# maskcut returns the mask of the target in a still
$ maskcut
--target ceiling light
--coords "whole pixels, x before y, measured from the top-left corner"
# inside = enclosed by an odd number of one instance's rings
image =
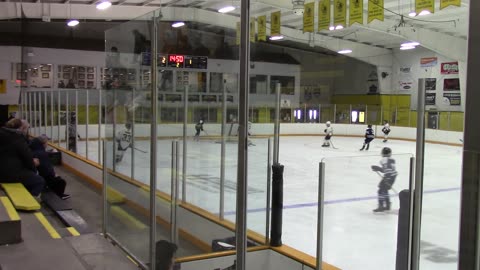
[[[110,6],[111,8],[112,3],[109,1],[102,1],[98,3],[97,2],[96,8],[99,10],[104,10],[109,8]]]
[[[330,26],[329,29],[331,31],[335,30],[335,27],[334,26]]]
[[[348,49],[346,49],[338,51],[339,54],[347,54],[352,53],[352,50]]]
[[[232,11],[236,9],[234,6],[228,6],[221,8],[217,11],[220,13],[227,13]]]
[[[171,25],[171,26],[175,28],[181,27],[185,25],[185,23],[183,22],[176,22]]]
[[[427,10],[424,10],[422,11],[417,15],[420,16],[431,14],[431,12]]]
[[[280,40],[284,39],[284,36],[282,35],[279,35],[275,36],[271,36],[269,39],[273,41]]]
[[[413,46],[414,47],[420,45],[420,43],[416,42],[405,42],[407,43],[402,43],[401,46],[404,47],[404,46],[409,47]]]
[[[399,50],[409,50],[417,48],[414,46],[403,46],[399,48],[401,49]]]
[[[68,26],[73,27],[77,26],[79,23],[79,21],[75,19],[72,19],[68,21],[67,24]]]
[[[412,11],[408,13],[408,16],[410,17],[414,17],[418,14],[414,11]]]
[[[344,28],[342,25],[339,25],[335,27],[335,30],[340,30]]]

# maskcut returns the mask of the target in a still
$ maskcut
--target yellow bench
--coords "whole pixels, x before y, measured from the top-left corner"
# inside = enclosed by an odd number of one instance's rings
[[[38,210],[42,207],[40,205],[37,201],[28,191],[23,184],[19,183],[3,183],[1,185],[7,195],[10,199],[16,209],[19,210],[31,211]]]

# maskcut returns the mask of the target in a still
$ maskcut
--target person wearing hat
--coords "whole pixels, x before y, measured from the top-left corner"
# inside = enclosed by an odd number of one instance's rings
[[[38,174],[44,178],[46,182],[46,186],[62,199],[64,200],[72,197],[68,194],[65,194],[66,182],[64,179],[57,175],[52,165],[46,150],[48,143],[49,138],[45,135],[40,135],[32,140],[30,144],[30,148],[32,152],[34,157],[38,159],[41,163],[37,167]]]

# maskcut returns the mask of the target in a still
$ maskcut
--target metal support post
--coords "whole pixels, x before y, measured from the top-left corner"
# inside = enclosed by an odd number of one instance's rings
[[[267,159],[267,189],[266,210],[266,221],[265,244],[268,245],[270,241],[269,242],[270,230],[270,221],[271,201],[271,182],[272,172],[271,151],[271,138],[268,138]]]
[[[219,216],[220,220],[224,220],[224,215],[225,209],[224,211],[225,197],[225,166],[226,144],[226,126],[227,116],[226,93],[226,82],[224,79],[223,83],[222,104],[222,114],[221,137],[221,153],[220,176],[220,199]]]
[[[187,170],[187,140],[188,108],[188,95],[189,91],[188,86],[184,86],[184,97],[183,104],[184,108],[183,135],[183,146],[182,167],[182,201],[186,203],[186,192]]]
[[[323,233],[324,201],[324,193],[325,171],[325,164],[323,161],[319,163],[319,179],[318,194],[317,227],[317,243],[316,270],[322,270],[323,254]]]
[[[86,95],[85,110],[85,133],[86,157],[87,161],[89,158],[89,152],[88,148],[89,144],[89,91],[85,91]]]
[[[66,116],[65,114],[66,122],[66,129],[65,133],[66,139],[66,147],[65,147],[68,151],[69,139],[69,126],[70,122],[69,115],[69,91],[66,91]]]
[[[50,135],[52,139],[52,143],[53,142],[53,138],[54,136],[53,132],[54,120],[54,99],[53,92],[54,91],[50,92],[50,105],[51,103],[50,110],[50,120],[51,124],[50,129]],[[59,125],[58,123],[57,126]]]
[[[106,235],[107,231],[107,213],[108,209],[107,200],[108,193],[107,195],[107,180],[108,174],[107,167],[107,163],[106,159],[107,155],[106,150],[107,152],[107,140],[105,139],[101,142],[103,142],[102,146],[103,158],[103,168],[102,172],[103,172],[102,176],[103,180],[102,191],[102,210],[103,208],[102,215],[102,232],[104,236]]]
[[[410,195],[409,202],[409,212],[408,235],[408,250],[411,251],[406,253],[408,253],[407,258],[407,269],[411,269],[412,263],[412,252],[411,254],[413,242],[414,219],[414,202],[415,198],[414,194],[415,176],[415,158],[411,156],[410,160],[409,181],[409,188],[410,192],[409,197]]]
[[[135,180],[135,146],[135,131],[136,133],[135,126],[135,88],[133,88],[132,91],[132,98],[131,111],[132,109],[131,119],[128,119],[128,112],[127,114],[127,118],[126,122],[131,124],[131,135],[132,133],[131,142],[131,178]]]
[[[62,145],[61,144],[60,130],[61,126],[61,93],[62,92],[58,91],[58,96],[57,113],[57,122],[58,120],[57,129],[57,134],[58,146]],[[100,142],[99,141],[99,146],[98,148],[100,152],[101,147]]]
[[[48,124],[48,92],[44,92],[44,111],[43,109],[44,115],[44,134],[47,134]]]
[[[349,124],[352,124],[352,106],[350,103],[350,112],[348,117],[349,119]]]
[[[332,104],[334,105],[333,116],[333,123],[336,123],[336,104]]]
[[[33,132],[33,135],[37,136],[38,135],[36,131],[38,121],[37,123],[37,92],[33,92],[33,100],[34,112],[33,123],[31,123]]]
[[[102,106],[102,91],[103,90],[99,89],[98,98],[98,112],[97,110],[98,116],[98,147],[100,150],[100,146],[102,135],[101,137],[101,132]],[[100,163],[102,159],[101,160],[101,155],[99,151],[98,156],[98,163]]]
[[[280,126],[280,97],[281,85],[280,83],[276,83],[276,94],[275,105],[274,134],[273,156],[273,164],[278,164],[279,162],[279,146]]]
[[[175,201],[176,188],[177,167],[176,168],[177,164],[178,155],[177,157],[178,152],[177,147],[178,145],[176,141],[172,141],[171,150],[171,187],[170,196],[171,200],[170,211],[170,240],[171,242],[175,242],[175,228],[174,224],[176,221],[176,212],[177,208],[174,207]]]

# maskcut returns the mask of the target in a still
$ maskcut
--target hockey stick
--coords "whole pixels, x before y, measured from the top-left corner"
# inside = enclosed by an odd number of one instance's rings
[[[143,153],[147,153],[148,152],[141,149],[135,147],[134,149],[138,151]]]
[[[329,140],[331,145],[333,149],[339,149],[335,147],[332,140],[331,139]]]
[[[399,194],[397,190],[393,188],[394,187],[391,184],[390,187],[394,193],[398,195]],[[375,171],[382,179],[382,181],[384,176],[377,171]]]

